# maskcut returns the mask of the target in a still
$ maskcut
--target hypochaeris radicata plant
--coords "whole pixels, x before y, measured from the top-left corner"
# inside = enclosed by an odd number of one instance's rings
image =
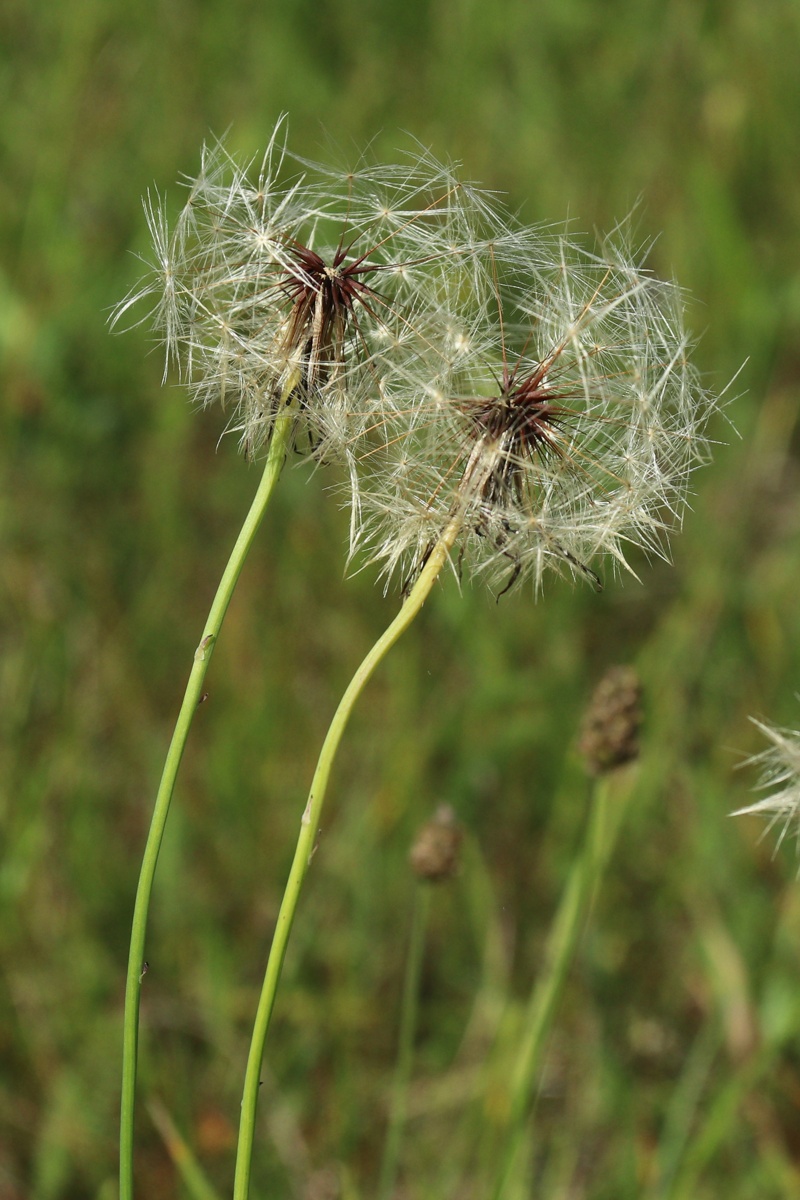
[[[512,235],[499,247],[475,247],[490,263],[479,275],[493,278],[493,315],[484,298],[463,317],[456,305],[442,312],[438,332],[431,327],[417,358],[393,374],[375,402],[357,458],[360,514],[354,543],[403,577],[404,604],[352,678],[329,729],[312,783],[271,949],[247,1068],[237,1180],[246,1179],[263,1049],[288,936],[313,849],[333,759],[356,700],[372,671],[417,615],[445,563],[502,581],[504,591],[524,575],[538,587],[548,566],[601,584],[593,563],[604,555],[626,569],[629,546],[664,554],[668,525],[681,517],[691,470],[707,456],[706,424],[714,406],[687,360],[689,341],[682,324],[680,291],[674,285],[656,280],[617,242],[589,255],[561,238],[551,240],[522,230],[514,257]],[[369,392],[360,401],[359,411],[370,408]]]
[[[356,455],[377,410],[386,413],[417,358],[433,364],[432,341],[453,312],[479,311],[491,289],[484,250],[488,244],[504,246],[508,230],[488,197],[458,180],[456,172],[417,147],[394,167],[361,161],[355,169],[339,172],[288,155],[285,120],[280,120],[258,164],[239,165],[219,142],[203,150],[199,175],[187,180],[184,205],[171,223],[165,199],[148,197],[145,208],[153,246],[146,275],[114,312],[114,324],[150,322],[166,348],[166,371],[172,363],[195,401],[202,406],[220,403],[248,458],[266,452],[262,478],[216,594],[198,646],[158,792],[137,890],[126,987],[121,1149],[121,1196],[132,1196],[132,1150],[139,1002],[144,970],[145,931],[155,871],[179,765],[204,678],[236,582],[292,443],[318,459],[340,457],[348,465],[355,527],[360,495]],[[436,371],[448,370],[446,357]]]
[[[219,143],[207,148],[173,224],[162,199],[145,203],[154,251],[147,278],[121,303],[115,320],[150,320],[197,404],[220,403],[248,458],[266,456],[261,483],[218,590],[197,651],[156,801],[134,912],[126,994],[120,1196],[131,1200],[137,1034],[147,915],[158,854],[183,747],[230,596],[291,444],[319,459],[344,462],[351,513],[351,552],[381,563],[386,578],[400,577],[405,598],[400,611],[357,670],[336,712],[315,772],[272,944],[247,1065],[233,1196],[246,1200],[263,1051],[291,926],[315,841],[332,761],[356,699],[377,664],[417,615],[444,565],[485,578],[502,593],[526,578],[538,591],[548,567],[600,585],[600,559],[626,568],[629,546],[664,554],[666,529],[682,516],[689,474],[706,454],[705,426],[714,407],[690,364],[679,289],[650,275],[620,233],[591,252],[549,231],[525,229],[500,212],[496,203],[418,147],[397,166],[362,163],[339,172],[289,155],[282,120],[255,166],[240,166]]]
[[[757,814],[766,818],[765,835],[778,825],[780,830],[776,845],[776,853],[788,833],[793,832],[800,837],[800,733],[791,729],[772,726],[755,718],[750,718],[769,743],[766,748],[748,759],[743,765],[760,767],[760,775],[757,787],[759,791],[769,793],[760,799],[735,811],[734,816]]]

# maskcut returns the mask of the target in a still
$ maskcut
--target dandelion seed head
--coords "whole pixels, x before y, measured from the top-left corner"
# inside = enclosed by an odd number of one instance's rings
[[[770,743],[765,749],[747,759],[742,766],[757,766],[761,772],[755,790],[770,793],[758,800],[733,812],[733,816],[756,814],[768,818],[762,837],[768,834],[776,827],[780,827],[775,849],[776,854],[786,835],[793,832],[800,840],[800,733],[787,728],[774,727],[755,718],[750,719]]]
[[[494,198],[460,179],[458,170],[415,143],[394,165],[361,160],[343,170],[290,155],[286,146],[286,121],[280,119],[260,159],[240,163],[217,141],[202,148],[199,174],[186,180],[184,206],[173,223],[160,196],[148,196],[144,208],[153,246],[148,275],[119,306],[114,321],[150,320],[198,405],[220,404],[248,456],[265,446],[290,393],[295,419],[317,457],[338,457],[346,466],[351,508],[351,552],[365,546],[387,574],[413,578],[438,538],[456,521],[461,530],[455,566],[507,588],[519,578],[529,578],[537,591],[549,569],[600,584],[592,562],[606,558],[616,570],[631,570],[627,557],[634,547],[665,556],[667,528],[682,518],[690,473],[707,455],[706,423],[714,407],[690,363],[679,288],[654,278],[631,249],[623,228],[591,250],[552,230],[522,228],[501,213]]]
[[[494,278],[493,296],[481,290],[470,332],[444,312],[441,332],[429,335],[430,354],[422,358],[417,382],[408,371],[403,381],[412,398],[394,404],[400,421],[384,423],[386,458],[399,453],[424,465],[404,477],[402,493],[393,474],[372,454],[373,471],[362,496],[362,538],[389,576],[396,569],[407,579],[416,573],[436,539],[455,518],[461,524],[457,564],[494,585],[529,577],[537,591],[548,569],[600,583],[592,561],[605,558],[615,570],[632,570],[627,559],[634,546],[665,558],[668,527],[682,516],[690,473],[705,456],[705,427],[714,406],[687,360],[688,339],[682,327],[679,289],[646,273],[624,245],[606,243],[595,253],[574,245],[564,237],[536,239],[526,230],[515,245],[512,233],[483,253],[483,274]],[[441,360],[434,387],[430,383],[431,357]]]
[[[220,402],[230,410],[229,428],[239,434],[243,448],[252,455],[269,440],[286,382],[296,379],[293,395],[298,415],[309,428],[309,443],[353,461],[349,448],[373,413],[357,401],[348,408],[347,399],[370,388],[375,399],[393,395],[419,345],[425,354],[433,312],[450,303],[456,287],[476,288],[477,277],[467,252],[477,239],[475,213],[469,210],[454,170],[418,147],[395,166],[362,162],[344,171],[291,156],[286,147],[286,121],[280,119],[260,160],[239,163],[219,141],[203,146],[198,176],[186,179],[185,204],[174,222],[168,221],[164,200],[148,198],[146,211],[153,247],[149,275],[117,308],[115,323],[142,311],[166,344],[166,364],[174,364],[199,405]],[[455,252],[464,266],[452,266]],[[490,208],[484,201],[480,221]]]

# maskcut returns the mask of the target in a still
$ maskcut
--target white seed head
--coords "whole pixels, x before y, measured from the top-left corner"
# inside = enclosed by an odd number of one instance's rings
[[[754,718],[750,718],[756,726],[770,743],[766,749],[746,760],[743,766],[756,766],[761,769],[757,790],[769,793],[764,798],[735,811],[732,815],[758,814],[768,818],[765,835],[776,826],[781,826],[776,846],[776,851],[791,830],[800,837],[800,732],[772,726]]]
[[[113,319],[119,324],[140,304],[165,343],[167,364],[174,362],[199,405],[221,402],[231,413],[228,426],[239,433],[243,447],[252,454],[268,441],[286,384],[294,380],[297,408],[310,427],[310,443],[325,453],[349,447],[372,418],[372,408],[360,410],[352,399],[370,391],[374,397],[389,396],[397,387],[384,384],[386,373],[398,380],[429,337],[433,314],[452,304],[456,290],[481,291],[481,264],[474,252],[492,209],[488,200],[460,183],[453,170],[417,147],[402,166],[383,166],[362,162],[357,170],[343,172],[288,156],[285,143],[286,123],[281,118],[261,159],[242,166],[218,142],[203,149],[199,175],[186,181],[189,195],[171,228],[163,199],[147,200],[145,206],[154,248],[148,276],[120,305]],[[490,236],[501,236],[502,224],[495,218]]]
[[[363,519],[359,535],[386,570],[412,579],[435,541],[455,518],[461,522],[458,565],[509,587],[518,577],[529,577],[538,590],[547,567],[600,582],[591,564],[602,556],[629,570],[626,554],[632,544],[663,556],[666,530],[683,512],[689,475],[706,452],[705,427],[713,405],[688,362],[680,290],[647,274],[620,239],[590,254],[565,238],[525,233],[475,254],[485,262],[479,278],[495,277],[490,314],[485,285],[471,299],[471,314],[441,312],[441,328],[427,335],[428,350],[398,383],[391,414],[375,418],[384,438],[384,454],[369,449],[364,464],[370,468],[361,496]]]
[[[458,564],[493,581],[530,578],[538,590],[547,567],[600,582],[591,563],[604,555],[625,569],[630,545],[665,554],[664,532],[684,511],[688,475],[706,452],[705,426],[713,407],[689,364],[680,290],[649,275],[620,234],[591,253],[552,231],[520,228],[500,213],[492,197],[459,180],[455,170],[415,144],[398,166],[361,162],[345,172],[288,155],[281,118],[261,159],[240,165],[219,142],[204,148],[198,176],[188,180],[185,204],[171,227],[161,198],[144,204],[154,247],[148,277],[118,306],[116,323],[142,305],[198,404],[221,403],[248,454],[268,444],[282,402],[291,390],[295,414],[309,429],[305,444],[321,456],[344,458],[350,487],[352,551],[365,544],[386,570],[412,578],[439,537],[456,520],[461,527]]]

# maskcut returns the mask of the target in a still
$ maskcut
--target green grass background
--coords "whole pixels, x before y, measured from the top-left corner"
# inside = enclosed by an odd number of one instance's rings
[[[160,765],[210,597],[257,480],[212,412],[193,414],[179,386],[161,387],[161,356],[144,330],[111,337],[106,316],[136,278],[147,238],[139,197],[154,184],[177,200],[179,174],[196,170],[203,137],[228,131],[232,149],[255,154],[284,109],[296,152],[324,157],[329,142],[390,157],[403,129],[464,164],[465,174],[505,193],[526,218],[606,229],[641,199],[639,232],[659,236],[651,263],[686,286],[699,366],[717,390],[742,366],[712,467],[701,471],[672,565],[641,563],[642,583],[610,580],[602,596],[554,581],[538,604],[521,588],[502,599],[447,581],[371,684],[343,747],[290,954],[265,1064],[255,1195],[313,1200],[375,1194],[413,889],[406,856],[414,830],[442,800],[454,805],[469,834],[463,874],[433,899],[402,1197],[474,1197],[469,1112],[492,1123],[492,1078],[507,1067],[550,917],[585,821],[587,790],[574,754],[575,730],[592,685],[611,662],[636,661],[647,689],[644,755],[627,823],[552,1038],[532,1157],[536,1197],[767,1200],[800,1194],[800,898],[792,840],[775,857],[756,820],[729,820],[755,780],[735,766],[762,744],[747,715],[800,725],[800,480],[797,425],[800,381],[800,7],[791,0],[496,0],[283,0],[6,1],[0,14],[0,322],[2,450],[0,724],[0,1198],[22,1200],[114,1196],[122,991],[133,891]],[[264,959],[316,751],[348,675],[395,610],[368,572],[345,578],[346,519],[328,493],[329,476],[288,469],[230,610],[185,760],[156,885],[143,1009],[142,1099],[162,1101],[223,1193],[229,1184],[246,1046]],[[174,1167],[144,1106],[137,1129],[139,1194],[152,1200],[183,1194]]]

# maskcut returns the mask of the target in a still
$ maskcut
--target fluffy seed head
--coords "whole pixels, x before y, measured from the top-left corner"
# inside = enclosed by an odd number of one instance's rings
[[[403,363],[427,337],[431,310],[438,312],[457,287],[469,293],[476,285],[478,227],[492,210],[487,200],[458,181],[453,170],[416,148],[401,166],[379,166],[362,162],[356,170],[341,172],[289,156],[285,144],[285,121],[280,120],[260,161],[242,166],[218,143],[204,148],[199,175],[188,181],[187,201],[171,228],[163,199],[147,200],[146,211],[154,248],[149,277],[120,304],[114,319],[118,323],[142,301],[166,346],[167,362],[174,361],[197,401],[204,405],[219,401],[233,411],[229,422],[250,454],[268,441],[287,381],[293,381],[296,406],[310,427],[310,443],[325,450],[347,448],[359,434],[359,416],[352,397],[365,388],[378,398],[384,391],[385,372],[401,373]]]
[[[682,512],[689,473],[706,454],[705,425],[713,407],[688,360],[689,341],[683,327],[680,289],[647,273],[619,236],[591,254],[562,237],[533,239],[527,234],[516,255],[510,238],[493,258],[495,317],[488,327],[485,310],[472,327],[452,322],[463,334],[460,358],[445,349],[453,330],[440,336],[439,356],[448,365],[431,387],[429,359],[419,361],[420,378],[405,380],[409,393],[399,421],[385,422],[384,455],[369,451],[376,466],[363,497],[365,518],[362,533],[387,571],[413,577],[438,537],[454,518],[461,520],[460,559],[470,571],[510,585],[520,577],[531,577],[537,589],[548,566],[600,583],[591,562],[604,555],[627,568],[626,549],[632,544],[663,555],[665,529]]]
[[[787,834],[792,831],[800,838],[800,732],[771,726],[754,718],[750,718],[769,743],[766,749],[748,759],[743,765],[760,767],[760,776],[757,789],[768,793],[764,798],[735,811],[732,815],[758,814],[768,818],[765,834],[777,826],[781,826],[776,848],[780,846]]]

